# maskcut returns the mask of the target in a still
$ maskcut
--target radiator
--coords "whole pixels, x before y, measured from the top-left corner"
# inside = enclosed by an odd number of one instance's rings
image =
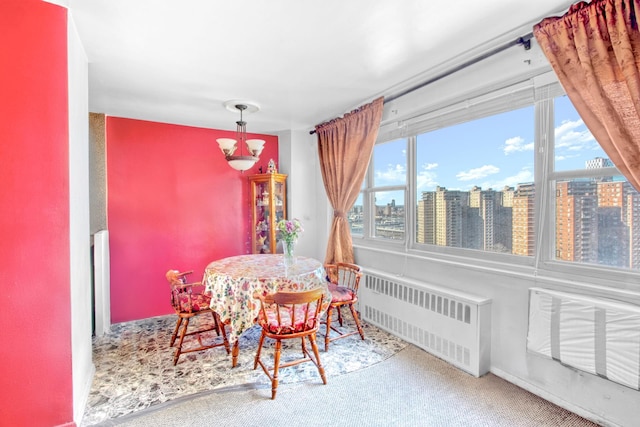
[[[94,276],[95,298],[95,336],[101,336],[109,333],[111,325],[110,308],[110,286],[109,235],[107,230],[102,230],[94,234]]]
[[[527,340],[527,349],[531,352],[553,359],[561,363],[591,374],[597,375],[636,390],[640,390],[640,306],[607,299],[562,292],[539,288],[530,288],[529,321]]]
[[[477,377],[483,375],[489,371],[490,364],[491,300],[473,295],[432,285],[415,279],[395,276],[382,272],[366,269],[359,290],[359,309],[363,320],[418,346],[430,353]]]

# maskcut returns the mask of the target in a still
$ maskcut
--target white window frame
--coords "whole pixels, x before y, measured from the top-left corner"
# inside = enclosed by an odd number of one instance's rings
[[[363,230],[363,234],[352,236],[353,240],[358,239],[366,241],[379,243],[393,247],[404,247],[408,233],[409,209],[407,209],[408,198],[409,164],[409,153],[408,153],[410,142],[407,140],[407,181],[404,185],[374,186],[374,176],[375,172],[374,167],[375,146],[373,152],[371,161],[369,163],[363,186],[361,190],[364,213]],[[382,191],[404,191],[405,217],[405,236],[404,240],[384,238],[375,236],[375,216],[370,213],[375,210],[375,206],[374,193]],[[376,145],[395,141],[404,137],[397,137],[387,141],[377,141]]]
[[[605,168],[597,170],[552,171],[554,151],[554,116],[553,105],[555,97],[564,95],[564,91],[556,79],[548,73],[459,102],[399,121],[389,129],[381,128],[376,145],[407,137],[407,186],[373,187],[374,161],[370,162],[362,191],[364,215],[363,235],[353,240],[356,246],[402,251],[408,255],[420,258],[451,260],[485,268],[488,262],[502,270],[518,272],[523,268],[530,268],[533,274],[548,272],[600,279],[607,282],[620,280],[622,288],[627,283],[640,281],[640,271],[587,264],[555,261],[555,182],[560,179],[608,175],[620,175],[616,168]],[[512,110],[534,105],[535,125],[534,171],[536,192],[535,199],[535,253],[532,257],[416,243],[416,143],[418,134]],[[374,218],[371,214],[373,205],[372,194],[376,191],[405,189],[405,241],[396,241],[373,237]]]
[[[556,171],[553,167],[555,152],[554,128],[558,125],[555,121],[554,99],[565,94],[561,89],[555,88],[546,99],[540,101],[541,113],[546,116],[542,119],[548,121],[551,125],[547,134],[543,136],[549,141],[546,145],[547,149],[543,154],[545,165],[542,175],[548,194],[545,200],[548,206],[546,210],[550,225],[544,229],[543,244],[539,255],[536,259],[540,270],[586,277],[604,280],[613,280],[623,282],[629,281],[630,277],[636,284],[640,277],[640,271],[629,269],[622,269],[601,265],[557,260],[555,254],[555,228],[556,220],[555,216],[556,208],[555,199],[556,183],[560,181],[582,178],[593,178],[622,175],[616,167],[611,167],[592,169],[580,169]]]

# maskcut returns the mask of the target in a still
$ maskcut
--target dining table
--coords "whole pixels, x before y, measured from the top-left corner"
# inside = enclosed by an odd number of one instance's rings
[[[213,261],[206,266],[202,283],[206,286],[206,291],[211,297],[210,307],[218,314],[223,325],[227,325],[227,338],[232,346],[232,368],[237,365],[239,350],[239,337],[256,323],[260,308],[259,297],[279,291],[302,291],[320,287],[324,288],[324,296],[321,310],[323,314],[332,300],[323,264],[319,261],[310,257],[296,256],[292,262],[287,262],[282,254],[248,254],[229,257]]]

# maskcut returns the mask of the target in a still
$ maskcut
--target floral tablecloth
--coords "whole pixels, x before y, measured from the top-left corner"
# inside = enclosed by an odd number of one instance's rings
[[[331,300],[331,295],[327,287],[326,274],[321,262],[311,258],[297,256],[293,264],[286,268],[282,254],[257,254],[253,255],[243,255],[226,258],[212,262],[206,267],[203,279],[207,291],[211,296],[211,308],[217,312],[223,322],[229,322],[230,328],[228,335],[229,342],[233,344],[237,342],[239,336],[247,329],[253,326],[259,312],[259,301],[254,297],[282,290],[306,290],[321,286],[325,288],[325,294],[322,310],[325,311]]]

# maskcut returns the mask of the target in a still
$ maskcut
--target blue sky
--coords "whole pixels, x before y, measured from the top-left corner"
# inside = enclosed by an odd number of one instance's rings
[[[534,164],[534,106],[524,108],[418,135],[417,150],[418,193],[434,190],[437,185],[451,190],[469,190],[475,185],[487,189],[501,190],[505,185],[515,187],[520,183],[533,182]],[[556,170],[584,169],[586,160],[606,156],[584,124],[566,96],[556,99],[555,112]],[[376,186],[404,184],[406,177],[406,164],[403,141],[399,140],[376,146],[374,161]],[[377,205],[387,203],[382,194],[377,194]],[[397,204],[403,204],[400,193],[393,193]]]

